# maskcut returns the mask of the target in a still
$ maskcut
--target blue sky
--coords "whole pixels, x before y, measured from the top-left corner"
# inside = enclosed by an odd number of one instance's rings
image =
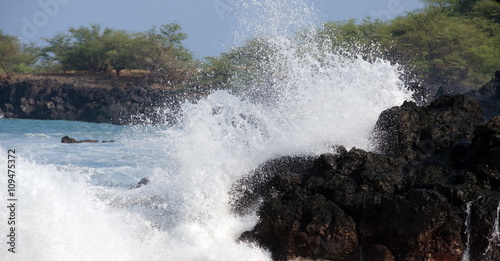
[[[227,50],[234,42],[233,32],[235,28],[235,16],[238,11],[238,5],[247,0],[96,0],[0,0],[0,29],[6,33],[16,35],[24,41],[42,42],[41,38],[48,38],[59,32],[66,32],[69,27],[87,26],[93,23],[98,23],[105,27],[110,27],[116,29],[124,29],[136,32],[149,30],[152,26],[178,22],[189,37],[185,44],[198,59],[208,56],[215,56]],[[304,0],[314,6],[318,11],[317,18],[318,22],[344,20],[353,18],[360,20],[368,16],[383,19],[389,19],[424,6],[419,0]]]

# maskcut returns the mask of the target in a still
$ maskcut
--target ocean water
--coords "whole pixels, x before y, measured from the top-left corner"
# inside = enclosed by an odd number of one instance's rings
[[[60,169],[77,169],[88,172],[90,176],[88,181],[96,185],[113,186],[133,186],[147,174],[136,170],[139,161],[146,161],[150,159],[144,149],[137,149],[133,147],[139,136],[141,131],[137,131],[140,127],[125,126],[68,121],[25,120],[19,119],[0,119],[0,146],[5,149],[15,149],[19,153],[27,157],[32,161],[36,162],[56,165]],[[61,144],[62,136],[69,136],[79,140],[97,140],[101,143]],[[145,127],[142,127],[144,133],[148,133]]]
[[[15,254],[8,252],[9,228],[6,224],[11,211],[5,207],[0,207],[0,243],[0,260],[270,260],[270,253],[256,246],[238,242],[241,233],[252,228],[257,222],[256,213],[241,217],[231,212],[229,190],[236,181],[267,160],[284,155],[315,155],[332,151],[334,145],[370,149],[369,136],[381,111],[411,98],[411,94],[400,80],[398,66],[379,59],[369,62],[354,53],[350,55],[328,47],[328,43],[316,43],[313,29],[308,37],[296,39],[291,31],[297,28],[308,28],[314,24],[314,9],[305,1],[264,1],[243,1],[239,14],[241,25],[237,37],[262,36],[270,47],[269,59],[259,65],[271,77],[265,85],[241,86],[242,92],[215,91],[196,103],[183,103],[177,126],[119,126],[78,122],[0,119],[0,173],[8,173],[8,149],[15,149],[16,192],[15,229],[16,239]],[[77,139],[116,140],[112,143],[60,144],[60,138],[66,135]],[[0,178],[0,203],[8,205],[8,177],[3,174]],[[131,190],[143,176],[150,178],[150,184]],[[248,18],[260,13],[259,19]]]

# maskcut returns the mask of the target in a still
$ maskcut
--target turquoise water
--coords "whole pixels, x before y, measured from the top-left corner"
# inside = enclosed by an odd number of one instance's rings
[[[140,148],[136,146],[143,139],[145,139],[163,127],[138,127],[70,121],[30,120],[18,119],[0,119],[0,146],[3,150],[15,149],[18,155],[30,158],[34,161],[43,164],[51,164],[60,169],[69,168],[85,170],[89,175],[91,184],[110,186],[122,186],[127,187],[134,186],[142,178],[148,175],[145,167],[150,168],[154,160],[148,157],[148,148]],[[67,144],[61,143],[62,136],[68,136],[78,140],[98,140],[100,143],[89,143]],[[113,140],[116,142],[100,142]]]

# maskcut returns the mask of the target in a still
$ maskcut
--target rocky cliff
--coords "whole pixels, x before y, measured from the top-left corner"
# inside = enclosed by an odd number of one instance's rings
[[[160,123],[171,121],[181,102],[187,99],[193,99],[201,94],[169,90],[158,88],[150,88],[144,85],[130,84],[119,87],[99,87],[77,86],[76,84],[59,82],[55,79],[32,79],[34,80],[10,81],[4,81],[0,83],[0,117],[8,118],[64,120],[119,124]]]
[[[259,221],[253,229],[242,234],[239,240],[256,243],[272,252],[274,260],[291,260],[297,258],[329,260],[461,260],[464,256],[470,260],[500,260],[500,240],[498,229],[500,205],[500,114],[493,105],[500,103],[494,96],[500,93],[498,72],[496,79],[486,87],[495,94],[488,96],[489,115],[483,115],[481,107],[485,103],[467,95],[443,96],[423,108],[411,102],[383,111],[373,132],[373,140],[377,147],[376,151],[370,152],[354,148],[348,150],[340,146],[335,154],[325,154],[318,157],[284,157],[267,162],[238,182],[232,190],[234,212],[243,215],[257,210]]]

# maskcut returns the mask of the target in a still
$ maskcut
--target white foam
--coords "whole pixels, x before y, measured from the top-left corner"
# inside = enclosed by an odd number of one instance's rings
[[[256,221],[233,217],[223,218],[213,223],[214,227],[208,227],[202,222],[184,222],[167,230],[158,228],[142,215],[152,210],[146,208],[139,214],[131,208],[134,204],[155,207],[154,199],[135,190],[114,189],[90,186],[86,181],[88,177],[80,172],[62,172],[52,165],[41,165],[25,159],[18,158],[16,166],[19,170],[16,176],[17,185],[16,236],[16,255],[6,251],[5,245],[0,253],[0,260],[186,260],[221,260],[227,257],[236,260],[265,260],[269,257],[264,251],[236,243],[238,227]],[[127,199],[127,206],[118,204],[116,198]],[[0,216],[5,217],[9,214],[4,206],[0,211]],[[2,226],[1,231],[2,235],[8,235],[7,226]],[[1,179],[0,186],[6,189],[6,179]],[[0,168],[7,169],[2,161]],[[1,198],[6,203],[4,192]],[[136,200],[143,197],[142,203]]]
[[[333,144],[369,148],[368,136],[382,110],[401,103],[410,96],[399,79],[398,68],[381,59],[369,62],[354,54],[347,56],[334,50],[326,43],[313,42],[314,35],[299,39],[290,35],[290,30],[311,25],[312,9],[302,1],[266,1],[247,1],[243,10],[258,10],[261,25],[247,21],[249,30],[259,36],[266,31],[262,26],[268,25],[266,40],[271,52],[267,54],[271,59],[260,65],[271,78],[254,86],[234,86],[242,88],[240,92],[216,91],[195,104],[184,103],[179,126],[150,133],[137,133],[138,140],[123,140],[138,151],[149,152],[148,158],[137,162],[137,168],[146,171],[145,176],[150,176],[151,183],[138,189],[111,188],[92,185],[88,171],[70,170],[27,160],[19,160],[19,253],[15,257],[21,260],[270,260],[270,254],[264,250],[236,242],[241,233],[252,228],[257,220],[257,216],[239,217],[230,212],[228,193],[234,182],[265,161],[282,155],[299,154],[317,154],[330,151]],[[5,260],[6,252],[0,251],[0,260]],[[0,208],[0,216],[6,216],[5,208]],[[5,179],[1,179],[0,187],[5,188]],[[292,29],[283,27],[293,21]],[[7,167],[1,162],[0,169]]]

